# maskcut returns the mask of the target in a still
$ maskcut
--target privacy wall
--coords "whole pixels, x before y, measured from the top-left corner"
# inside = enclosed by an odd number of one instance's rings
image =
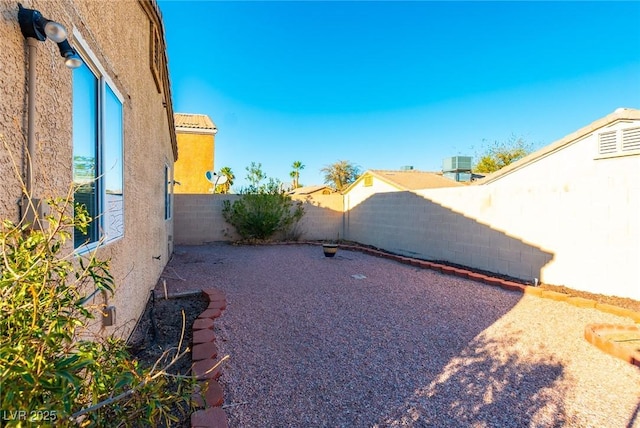
[[[638,111],[614,115],[531,156],[485,184],[475,186],[367,195],[352,194],[345,197],[345,232],[348,239],[402,254],[460,264],[512,276],[532,282],[537,278],[546,283],[592,292],[640,299],[640,156],[634,149],[602,154],[601,134],[611,132],[628,135],[639,132]]]
[[[237,195],[174,194],[175,206],[175,238],[176,244],[191,245],[200,245],[208,242],[225,241],[232,241],[240,238],[236,233],[233,227],[225,221],[222,215],[222,210],[225,199],[232,203],[241,197]],[[305,214],[302,219],[291,232],[289,238],[293,239],[308,240],[336,239],[343,238],[343,198],[341,194],[302,196],[294,196],[292,199],[303,203]]]
[[[307,213],[301,225],[301,239],[335,239],[339,232],[341,238],[381,248],[395,253],[431,260],[439,260],[511,276],[533,283],[537,279],[543,282],[591,292],[640,299],[640,110],[621,109],[502,170],[477,185],[403,192],[355,185],[346,195],[331,195],[306,202]],[[222,200],[231,196],[193,195],[176,195],[176,238],[178,243],[199,244],[203,242],[234,239],[232,230],[221,217]]]

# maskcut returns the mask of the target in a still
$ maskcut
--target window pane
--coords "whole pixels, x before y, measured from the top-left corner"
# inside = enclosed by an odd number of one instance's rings
[[[123,180],[123,109],[121,103],[109,86],[105,84],[105,114],[104,120],[105,128],[104,132],[102,172],[105,185],[105,213],[104,224],[107,240],[122,236],[124,232]]]
[[[97,151],[98,99],[98,79],[84,63],[83,65],[73,71],[73,168],[74,202],[85,206],[93,219],[86,235],[77,230],[74,233],[75,248],[87,242],[95,242],[98,238],[98,227],[99,221],[97,217],[99,212],[98,197],[98,183],[96,179],[98,155]]]

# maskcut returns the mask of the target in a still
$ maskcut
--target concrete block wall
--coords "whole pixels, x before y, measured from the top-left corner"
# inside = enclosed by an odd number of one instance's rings
[[[222,215],[223,201],[228,200],[232,202],[239,197],[235,195],[189,194],[174,194],[174,218],[175,244],[180,245],[199,245],[211,242],[236,240],[240,238],[230,224],[226,223]]]
[[[395,253],[432,260],[440,260],[511,276],[532,282],[537,278],[546,283],[602,294],[640,299],[640,156],[634,153],[625,156],[605,157],[597,155],[597,135],[600,128],[596,128],[552,149],[486,184],[416,191],[374,191],[365,187],[353,189],[345,195],[332,195],[305,202],[307,213],[300,227],[302,239],[335,239],[339,232],[341,238],[375,246]],[[220,213],[221,205],[203,202],[182,203],[176,194],[176,210],[187,211],[176,215],[176,237],[178,243],[201,243],[205,240],[230,240],[219,232],[226,227]],[[625,120],[606,125],[606,130],[637,127],[640,122]],[[199,224],[207,216],[216,219],[217,229]]]
[[[374,194],[365,199],[345,195],[345,232],[348,239],[407,255],[451,262],[512,276],[530,281],[537,277],[543,282],[591,292],[640,299],[640,155],[598,159],[595,132],[548,156],[539,159],[487,185],[378,194]]]
[[[297,228],[300,233],[300,239],[309,240],[320,240],[344,238],[343,223],[343,196],[340,194],[329,194],[331,195],[301,196],[294,196],[292,200],[302,202],[305,213]]]
[[[199,245],[209,242],[238,240],[240,237],[232,226],[225,221],[222,215],[223,201],[227,200],[232,203],[238,199],[239,195],[174,194],[174,219],[175,243],[179,245]],[[306,214],[292,232],[291,238],[310,240],[335,239],[344,235],[342,227],[343,219],[343,197],[339,194],[321,195],[312,197],[296,196],[293,200],[302,202]]]

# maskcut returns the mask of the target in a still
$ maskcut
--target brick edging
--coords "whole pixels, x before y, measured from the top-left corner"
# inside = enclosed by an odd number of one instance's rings
[[[522,284],[483,273],[479,273],[466,269],[414,258],[398,255],[374,248],[351,244],[339,244],[339,248],[347,250],[356,251],[371,255],[396,261],[405,264],[446,274],[474,280],[488,285],[497,286],[510,291],[517,291],[522,293],[552,300],[565,302],[574,306],[584,308],[594,308],[602,312],[632,319],[636,323],[640,323],[640,313],[613,305],[600,303],[594,300],[580,297],[573,297],[567,294],[543,289],[539,287]],[[294,241],[292,242],[285,242],[281,244],[295,244],[322,245],[322,242],[306,241]]]
[[[488,285],[497,286],[507,290],[520,292],[526,294],[567,303],[580,308],[594,308],[602,312],[632,319],[636,323],[640,323],[640,313],[613,305],[599,303],[592,299],[571,296],[567,294],[532,286],[520,284],[515,282],[470,271],[463,268],[454,267],[404,256],[397,255],[376,249],[354,245],[340,245],[339,248],[358,251],[371,255],[389,259],[405,264],[437,271],[446,274],[471,279]],[[593,324],[586,327],[584,335],[585,339],[603,351],[613,356],[640,367],[640,350],[634,351],[621,346],[599,334],[599,332],[624,331],[640,332],[640,327],[635,325]]]
[[[607,333],[619,333],[630,332],[640,334],[640,328],[636,325],[600,324],[591,324],[586,326],[584,336],[587,341],[597,347],[604,352],[638,367],[640,367],[640,348],[635,350],[626,348],[620,345],[606,336]]]
[[[228,428],[228,422],[226,414],[222,407],[224,399],[223,390],[218,380],[222,373],[218,358],[218,350],[215,342],[214,325],[214,320],[220,316],[226,307],[226,297],[223,291],[212,288],[201,290],[203,295],[209,303],[208,307],[204,310],[194,322],[192,329],[193,333],[191,353],[192,363],[191,373],[197,380],[196,390],[192,396],[192,401],[195,406],[201,408],[191,414],[191,428]]]

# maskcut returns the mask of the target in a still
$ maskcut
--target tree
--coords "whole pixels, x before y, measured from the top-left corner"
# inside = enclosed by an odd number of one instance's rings
[[[262,186],[261,182],[267,178],[265,173],[262,170],[262,163],[251,162],[249,166],[245,168],[247,172],[246,180],[250,183],[249,187],[240,193],[258,193],[258,191]]]
[[[532,145],[526,142],[523,138],[512,135],[507,142],[494,141],[492,145],[485,147],[484,152],[480,154],[478,161],[474,166],[473,171],[479,173],[492,173],[528,155],[532,150]],[[486,144],[486,140],[482,141]]]
[[[278,179],[268,178],[261,168],[261,164],[253,162],[246,169],[248,173],[246,178],[250,183],[249,187],[241,189],[240,193],[242,197],[232,203],[228,200],[223,201],[223,208],[222,213],[225,220],[235,228],[237,232],[243,239],[248,241],[265,240],[270,239],[275,233],[280,232],[287,237],[305,213],[301,201],[294,202],[284,191],[282,184]],[[267,178],[266,184],[261,182]]]
[[[299,180],[300,171],[304,169],[305,165],[300,161],[294,161],[292,165],[293,171],[291,171],[290,176],[291,176],[293,180],[292,185],[294,189],[300,187]]]
[[[225,183],[221,184],[216,187],[216,193],[227,194],[229,193],[230,189],[234,182],[235,176],[232,171],[230,167],[224,167],[220,169],[220,174],[226,177],[227,179]]]
[[[320,170],[324,175],[324,180],[325,184],[332,185],[336,190],[340,191],[344,190],[347,186],[355,181],[360,174],[360,167],[346,160],[341,160],[324,167]]]

